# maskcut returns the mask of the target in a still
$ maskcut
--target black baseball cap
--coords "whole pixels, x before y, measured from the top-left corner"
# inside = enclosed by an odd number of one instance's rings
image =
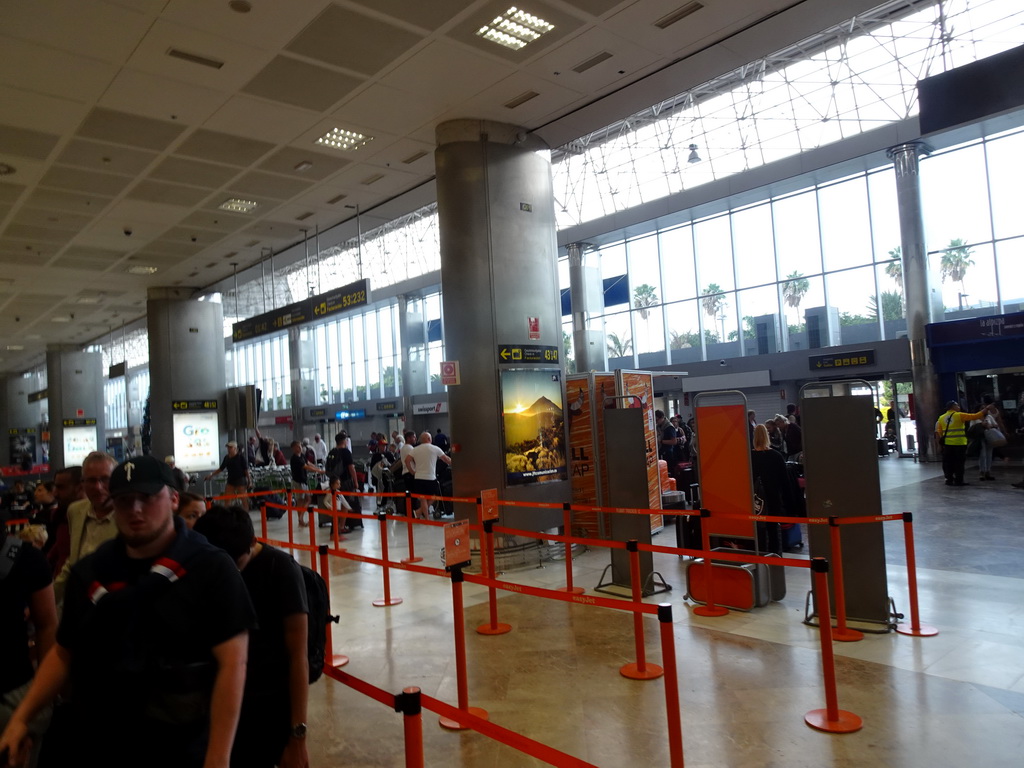
[[[959,407],[959,402],[955,400],[949,400],[946,404],[946,408],[954,407]]]
[[[149,495],[158,494],[164,485],[173,489],[177,487],[175,479],[171,469],[167,464],[150,455],[130,459],[118,465],[112,472],[109,487],[109,492],[111,496],[134,493],[139,493]]]

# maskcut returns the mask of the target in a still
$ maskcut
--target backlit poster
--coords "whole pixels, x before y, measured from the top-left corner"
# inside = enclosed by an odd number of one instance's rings
[[[220,465],[218,413],[214,412],[185,412],[171,414],[174,433],[174,451],[176,466],[186,472],[216,470]]]
[[[80,466],[88,455],[97,450],[97,432],[94,426],[80,426],[78,427],[64,427],[63,433],[64,451],[64,466]]]
[[[503,419],[503,443],[505,455],[507,485],[519,485],[568,479],[564,441],[564,425],[561,372],[556,369],[502,369],[501,384]]]

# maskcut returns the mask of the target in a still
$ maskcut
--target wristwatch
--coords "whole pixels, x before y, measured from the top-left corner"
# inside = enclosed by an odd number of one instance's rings
[[[292,726],[290,730],[290,737],[298,739],[304,739],[307,732],[307,725],[304,723],[299,723]]]

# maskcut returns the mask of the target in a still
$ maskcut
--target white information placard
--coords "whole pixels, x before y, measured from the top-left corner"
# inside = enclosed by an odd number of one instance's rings
[[[185,412],[172,414],[174,435],[174,451],[176,466],[186,472],[194,472],[218,469],[220,463],[218,414],[214,412]]]
[[[63,431],[64,451],[64,466],[80,466],[89,454],[97,450],[97,432],[95,426],[81,426],[77,427],[65,427]]]

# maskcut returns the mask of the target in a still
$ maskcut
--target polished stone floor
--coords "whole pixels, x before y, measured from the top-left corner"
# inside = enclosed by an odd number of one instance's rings
[[[835,644],[839,707],[863,717],[863,730],[846,736],[821,733],[804,724],[804,713],[825,706],[817,631],[802,623],[809,576],[805,569],[789,569],[787,598],[764,608],[714,619],[695,617],[684,599],[686,559],[655,554],[655,567],[674,588],[646,600],[673,604],[685,765],[695,767],[786,768],[886,766],[1021,766],[1024,756],[1024,491],[1010,487],[1024,475],[1021,465],[995,467],[997,481],[956,488],[945,487],[938,467],[890,457],[879,461],[884,512],[914,512],[922,621],[940,629],[937,637],[914,638],[892,633],[867,635],[862,642]],[[469,704],[487,710],[491,721],[600,767],[670,766],[663,680],[637,682],[617,672],[634,654],[631,614],[499,591],[499,619],[514,626],[509,635],[483,636],[472,629],[488,620],[485,589],[465,584]],[[345,671],[393,694],[410,685],[453,705],[457,699],[450,584],[438,577],[393,570],[392,593],[404,602],[384,609],[370,604],[382,595],[381,572],[376,566],[332,559],[332,607],[342,618],[334,633],[336,651],[351,657]],[[311,690],[309,743],[312,767],[404,766],[401,715],[325,676]],[[508,768],[546,764],[472,731],[452,732],[438,727],[436,714],[424,711],[425,765]],[[889,592],[899,611],[907,612],[907,583],[900,523],[886,529]],[[564,583],[564,563],[511,571],[500,577],[519,584],[556,588]],[[609,560],[606,550],[589,550],[577,556],[574,566],[576,584],[592,589]],[[379,556],[378,524],[367,522],[366,530],[349,535],[344,545],[356,553]],[[426,565],[439,566],[440,528],[417,530],[416,546]],[[405,525],[390,523],[388,536],[393,560],[407,555]],[[645,619],[647,660],[660,662],[657,621]],[[671,528],[653,541],[672,546]],[[270,536],[281,536],[286,525],[275,521]]]

